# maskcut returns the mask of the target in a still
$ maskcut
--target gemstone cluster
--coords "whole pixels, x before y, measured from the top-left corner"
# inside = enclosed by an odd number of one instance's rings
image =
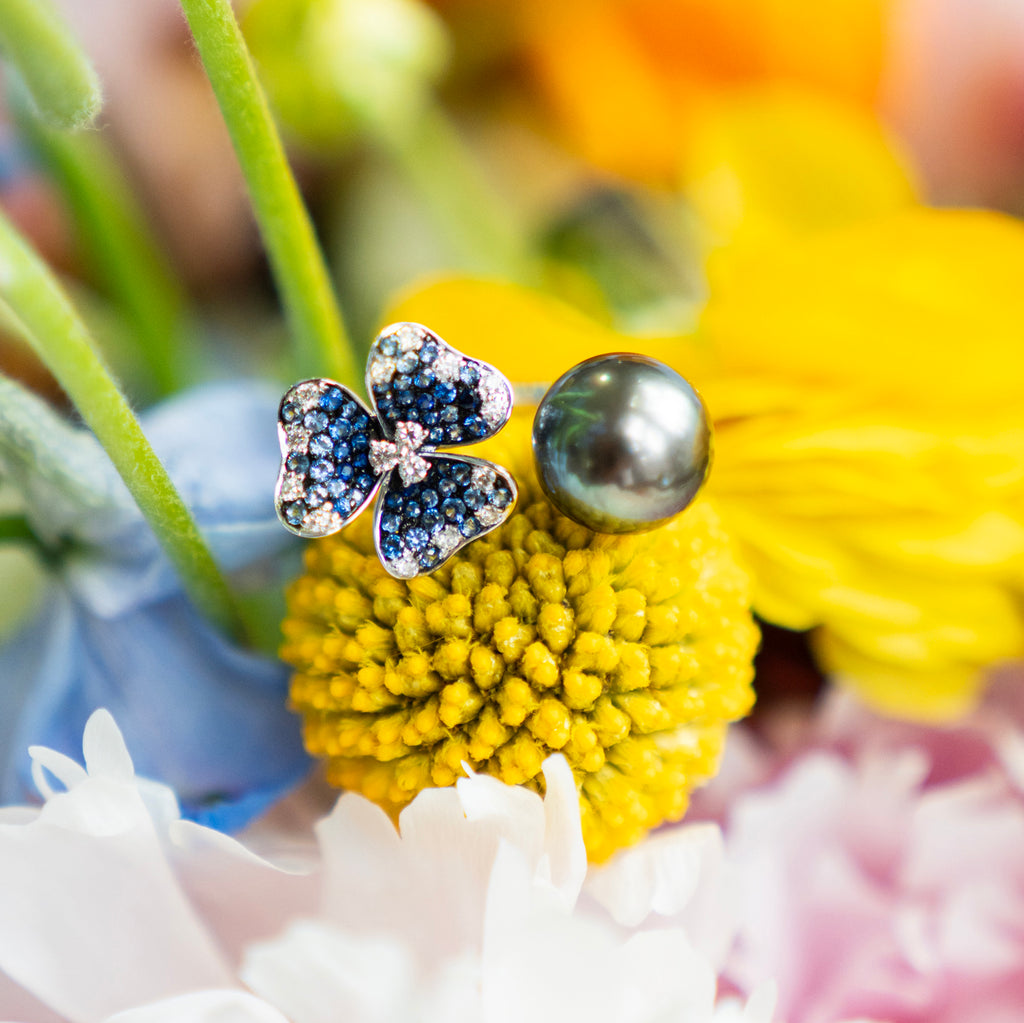
[[[363,510],[383,483],[384,495],[374,516],[377,552],[390,574],[402,579],[432,571],[465,544],[496,527],[511,513],[516,497],[515,483],[506,471],[480,459],[436,452],[436,448],[471,443],[491,437],[503,427],[511,412],[512,394],[508,381],[492,366],[464,356],[422,325],[404,323],[384,330],[371,347],[366,377],[376,416],[345,386],[323,378],[300,382],[286,393],[279,410],[279,435],[283,458],[276,499],[280,519],[292,531],[304,537],[323,537],[339,530]]]
[[[367,369],[367,384],[382,422],[414,422],[427,430],[426,442],[433,447],[473,443],[494,435],[507,420],[511,410],[511,390],[503,375],[489,365],[463,356],[424,328],[404,323],[392,332],[382,334],[371,349]]]
[[[393,487],[390,481],[378,505],[376,531],[378,553],[390,573],[398,578],[409,578],[433,570],[466,542],[488,531],[506,518],[514,501],[515,485],[508,472],[481,460],[438,455],[430,461],[428,474],[413,485]]]

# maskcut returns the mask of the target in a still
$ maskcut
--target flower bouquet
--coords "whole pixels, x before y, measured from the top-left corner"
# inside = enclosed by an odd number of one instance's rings
[[[1024,5],[910,0],[562,0],[93,0],[0,0],[0,1018],[16,1023],[422,1023],[589,1020],[619,1023],[1003,1023],[1024,1017],[1024,477],[1021,105]]]

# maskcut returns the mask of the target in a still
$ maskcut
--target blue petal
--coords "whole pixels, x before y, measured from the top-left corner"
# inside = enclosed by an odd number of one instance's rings
[[[41,614],[15,639],[0,649],[0,680],[16,672],[32,684],[17,727],[3,785],[5,799],[23,800],[32,793],[27,746],[38,743],[77,757],[85,721],[99,706],[108,708],[121,728],[139,774],[166,783],[176,791],[186,815],[239,828],[306,775],[311,762],[303,750],[298,719],[286,710],[287,670],[278,662],[235,648],[210,627],[183,597],[175,595],[150,606],[111,618],[100,617],[55,585]]]
[[[263,383],[244,381],[230,384],[207,385],[175,397],[142,417],[143,427],[224,570],[229,572],[281,551],[296,543],[277,521],[273,498],[280,457],[276,433],[278,396]],[[113,616],[177,592],[179,583],[142,516],[133,508],[130,516],[107,522],[106,510],[83,509],[74,535],[90,545],[66,558],[62,568],[67,585],[98,614]],[[46,507],[39,507],[35,516],[45,518]]]

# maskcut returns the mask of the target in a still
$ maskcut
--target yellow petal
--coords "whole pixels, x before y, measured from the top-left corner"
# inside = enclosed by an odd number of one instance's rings
[[[701,106],[691,128],[686,165],[687,193],[717,247],[771,242],[807,231],[825,229],[903,209],[913,202],[915,194],[907,169],[878,120],[861,107],[810,92],[776,86],[716,94]]]
[[[716,351],[724,371],[755,373],[818,387],[854,389],[895,401],[894,407],[1002,409],[1017,402],[1024,386],[1024,295],[1019,268],[1024,265],[1024,224],[1000,214],[970,211],[916,209],[751,253],[736,261],[720,264],[698,334]]]
[[[671,363],[685,362],[693,368],[703,361],[696,351],[677,338],[628,338],[601,325],[554,298],[514,285],[468,278],[445,278],[419,286],[402,295],[390,306],[385,317],[388,322],[407,320],[423,323],[466,354],[492,363],[515,383],[549,383],[583,359],[600,354],[625,351],[641,352]]]

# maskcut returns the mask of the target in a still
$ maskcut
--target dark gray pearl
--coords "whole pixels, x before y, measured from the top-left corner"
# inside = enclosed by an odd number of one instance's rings
[[[671,519],[691,503],[708,475],[711,457],[711,432],[703,402],[688,382],[671,368],[653,359],[634,354],[607,354],[584,361],[559,378],[540,401],[533,425],[533,447],[540,484],[553,503],[564,514],[592,530],[605,533],[626,533],[651,529]]]

